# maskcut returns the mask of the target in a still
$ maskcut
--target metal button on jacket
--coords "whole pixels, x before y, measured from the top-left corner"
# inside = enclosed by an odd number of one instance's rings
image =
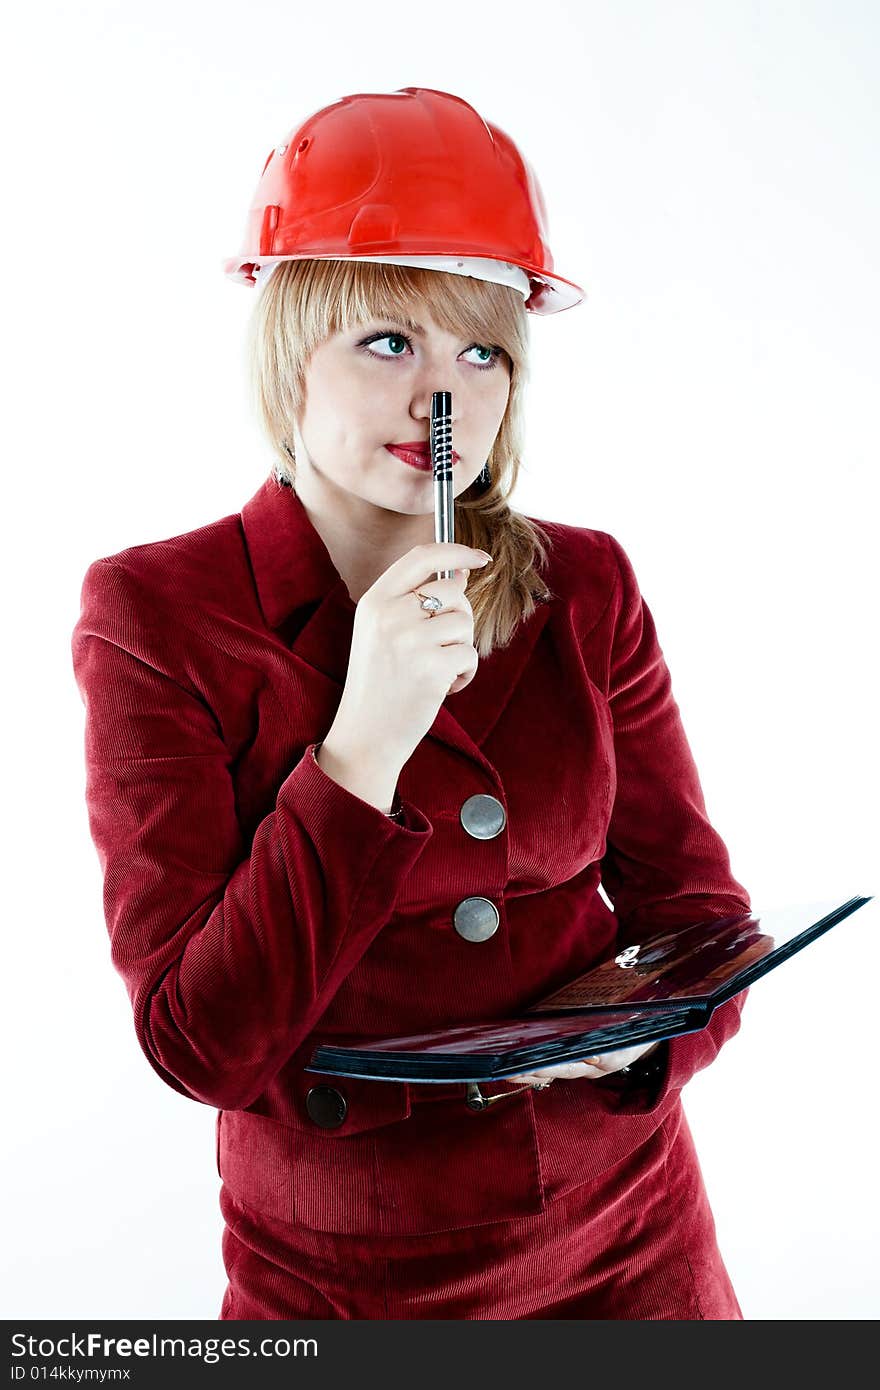
[[[484,794],[476,794],[465,800],[460,809],[460,821],[466,832],[476,839],[487,840],[494,838],[505,828],[506,816],[502,803],[495,796]]]
[[[311,1119],[319,1126],[325,1128],[335,1128],[342,1124],[347,1113],[347,1103],[342,1092],[330,1086],[321,1085],[311,1088],[306,1097],[306,1109]]]
[[[472,896],[462,900],[455,909],[454,916],[455,931],[466,940],[474,942],[481,942],[492,936],[498,927],[500,919],[497,908],[489,899],[479,896]]]

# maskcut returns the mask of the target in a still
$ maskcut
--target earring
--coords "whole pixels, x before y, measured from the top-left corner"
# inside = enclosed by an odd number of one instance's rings
[[[295,468],[295,457],[292,448],[288,445],[287,441],[282,440],[282,447],[290,460],[290,467],[286,470],[281,463],[276,463],[274,473],[276,480],[278,484],[292,488],[293,485],[292,478]]]
[[[475,486],[478,494],[486,493],[492,485],[492,480],[488,460],[483,466],[482,470],[475,480]]]

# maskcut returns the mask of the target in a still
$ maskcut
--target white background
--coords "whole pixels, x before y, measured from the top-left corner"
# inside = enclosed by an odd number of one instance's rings
[[[657,624],[712,816],[757,907],[877,891],[877,401],[880,294],[877,154],[880,11],[867,0],[595,3],[384,5],[95,1],[18,7],[2,72],[7,405],[4,414],[5,775],[5,1134],[2,1301],[7,1318],[216,1318],[224,1289],[212,1111],[164,1088],[138,1049],[124,986],[112,969],[84,800],[83,713],[68,651],[83,573],[94,558],[236,513],[264,480],[272,461],[248,409],[242,346],[254,293],[222,277],[222,260],[236,253],[251,197],[268,151],[311,112],[347,93],[429,85],[461,95],[518,141],[545,188],[556,269],[588,289],[586,305],[534,323],[526,466],[514,504],[527,514],[612,531],[628,551]],[[877,1051],[873,1027],[878,963],[876,900],[751,991],[741,1033],[684,1092],[727,1264],[747,1319],[866,1319],[878,1316]]]

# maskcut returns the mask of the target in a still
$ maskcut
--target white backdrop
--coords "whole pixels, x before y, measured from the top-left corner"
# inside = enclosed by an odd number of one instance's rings
[[[5,1084],[3,1303],[5,1317],[216,1318],[224,1288],[212,1111],[165,1088],[138,1050],[124,986],[112,969],[84,800],[83,720],[68,651],[83,574],[93,558],[182,532],[241,509],[272,463],[248,409],[242,345],[254,294],[223,277],[268,150],[309,113],[347,93],[430,85],[462,95],[518,141],[544,185],[557,270],[587,287],[586,305],[534,323],[527,459],[515,505],[530,515],[612,531],[628,551],[657,624],[712,816],[757,907],[877,891],[877,397],[880,303],[877,100],[880,11],[867,0],[713,0],[471,5],[294,6],[268,0],[152,0],[142,3],[19,6],[4,65],[6,408],[4,412],[6,661]],[[726,1260],[747,1319],[866,1319],[878,1316],[877,1061],[872,1015],[878,963],[876,900],[751,991],[741,1034],[684,1091]]]

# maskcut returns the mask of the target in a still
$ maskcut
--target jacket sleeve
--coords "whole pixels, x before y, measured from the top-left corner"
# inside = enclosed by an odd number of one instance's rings
[[[751,911],[750,895],[731,873],[728,851],[708,817],[697,769],[685,734],[651,613],[640,593],[632,565],[619,543],[609,536],[621,578],[614,603],[609,685],[616,769],[616,789],[601,868],[603,885],[618,918],[618,940],[622,946],[675,927]],[[661,1043],[657,1053],[659,1075],[642,1086],[637,1080],[621,1090],[618,1109],[649,1111],[660,1105],[672,1090],[680,1090],[695,1073],[711,1063],[724,1043],[738,1031],[746,990],[715,1010],[707,1028]]]
[[[128,988],[138,1041],[157,1073],[177,1092],[222,1109],[245,1108],[257,1098],[311,1030],[338,988],[391,916],[398,889],[434,831],[418,808],[404,800],[405,824],[399,824],[331,779],[314,759],[318,744],[310,744],[280,786],[274,806],[245,845],[237,817],[230,753],[214,713],[199,692],[161,657],[156,617],[146,610],[125,569],[107,559],[91,565],[83,582],[81,615],[71,640],[75,678],[85,706],[86,797],[90,829],[103,874],[103,903],[113,962]]]

